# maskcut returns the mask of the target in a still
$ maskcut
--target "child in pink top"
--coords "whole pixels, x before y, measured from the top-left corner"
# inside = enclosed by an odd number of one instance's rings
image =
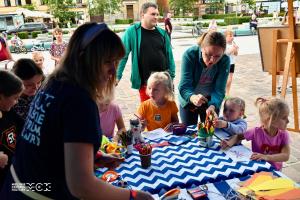
[[[98,106],[99,110],[100,122],[102,132],[105,136],[110,137],[114,137],[114,130],[116,124],[118,128],[118,130],[125,129],[124,121],[123,120],[121,110],[118,105],[112,102],[109,101],[111,100],[106,100],[102,103],[99,103]]]
[[[289,122],[288,118],[289,114],[289,108],[286,102],[280,99],[274,97],[269,99],[259,98],[256,101],[256,105],[258,106],[261,123],[261,126],[253,128],[247,131],[243,134],[235,135],[228,141],[225,140],[221,142],[221,147],[224,148],[229,147],[237,143],[242,139],[251,140],[253,153],[251,157],[252,160],[264,160],[270,162],[274,166],[276,170],[282,170],[282,162],[287,161],[289,158],[290,153],[289,140],[289,136],[287,130],[286,132],[287,125]]]

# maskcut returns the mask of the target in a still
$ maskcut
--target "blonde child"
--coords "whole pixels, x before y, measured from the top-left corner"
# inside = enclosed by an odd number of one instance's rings
[[[138,108],[137,115],[142,121],[143,126],[146,127],[146,130],[149,131],[159,128],[163,128],[167,127],[171,123],[178,123],[178,109],[176,104],[174,100],[173,85],[172,80],[168,72],[153,72],[150,76],[147,82],[147,86],[146,91],[147,95],[151,98],[142,103]]]
[[[23,89],[23,85],[21,80],[15,75],[8,71],[0,70],[0,136],[1,140],[0,141],[0,191],[3,184],[5,176],[8,172],[12,157],[14,155],[16,144],[16,138],[22,129],[23,125],[22,119],[11,109],[17,102],[21,94]]]
[[[60,60],[63,54],[67,47],[67,43],[63,41],[63,33],[62,29],[58,28],[55,28],[53,32],[53,36],[55,37],[55,41],[51,44],[50,49],[50,51],[51,59],[55,61],[55,66],[57,66],[60,62]]]
[[[214,123],[214,126],[221,129],[227,133],[231,136],[237,134],[243,134],[247,129],[247,122],[243,119],[245,110],[245,101],[242,99],[238,97],[232,97],[234,98],[229,98],[224,102],[223,117],[219,117]]]
[[[120,107],[109,99],[106,99],[101,102],[98,103],[99,112],[101,129],[102,130],[102,134],[106,136],[111,138],[115,136],[114,131],[115,125],[117,125],[118,131],[126,129],[125,128],[124,122],[123,120],[122,113]]]
[[[290,153],[289,140],[289,136],[287,130],[286,132],[287,125],[289,122],[288,118],[289,114],[289,107],[285,101],[274,97],[268,99],[262,98],[258,98],[256,101],[256,107],[258,105],[261,124],[261,126],[252,128],[248,130],[243,134],[239,134],[234,136],[228,141],[225,140],[221,142],[221,147],[224,148],[232,146],[238,142],[243,139],[251,140],[252,144],[252,151],[254,152],[251,157],[252,160],[264,160],[270,162],[274,166],[276,170],[282,170],[282,162],[287,161],[289,158]]]
[[[40,51],[36,51],[32,52],[32,59],[36,64],[39,68],[41,68],[45,76],[49,75],[51,72],[44,67],[44,64],[45,58],[42,52]]]
[[[226,97],[230,96],[229,95],[232,82],[234,70],[235,70],[235,58],[238,54],[239,47],[235,44],[234,39],[234,33],[230,30],[226,30],[224,34],[225,34],[226,40],[226,47],[225,54],[229,56],[230,60],[230,72],[227,80],[226,87]]]

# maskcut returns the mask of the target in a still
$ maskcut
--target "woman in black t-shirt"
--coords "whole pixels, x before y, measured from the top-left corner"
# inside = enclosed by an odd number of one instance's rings
[[[134,196],[138,199],[153,199],[150,195],[144,192],[131,190],[115,187],[95,177],[94,172],[94,165],[95,155],[100,146],[102,135],[99,125],[99,116],[96,101],[106,96],[112,95],[114,90],[116,69],[118,62],[124,55],[124,49],[120,38],[104,24],[88,23],[79,27],[72,36],[64,56],[56,70],[49,77],[36,95],[33,101],[21,135],[19,139],[14,161],[0,195],[2,199],[107,199],[126,200]],[[111,155],[102,154],[97,160],[97,166],[113,168],[118,166],[124,159]],[[12,187],[12,183],[17,184],[23,183],[29,188],[29,192]]]

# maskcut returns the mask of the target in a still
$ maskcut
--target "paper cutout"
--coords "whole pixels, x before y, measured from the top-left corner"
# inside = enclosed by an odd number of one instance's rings
[[[144,132],[143,131],[142,136],[150,140],[154,140],[162,138],[172,134],[172,132],[166,132],[161,128],[159,128],[148,132]]]
[[[234,146],[226,150],[224,150],[224,153],[234,161],[232,162],[246,162],[250,161],[250,158],[252,154],[252,151],[247,148],[246,147],[242,145],[237,145],[239,146]]]
[[[285,178],[276,178],[272,177],[272,174],[264,172],[260,172],[255,174],[249,179],[242,184],[243,186],[237,191],[240,193],[245,196],[250,195],[251,197],[255,196],[257,200],[258,199],[266,199],[270,200],[281,199],[289,199],[291,200],[296,199],[300,199],[300,189],[295,188],[295,184],[291,179]],[[294,197],[296,196],[297,198]]]

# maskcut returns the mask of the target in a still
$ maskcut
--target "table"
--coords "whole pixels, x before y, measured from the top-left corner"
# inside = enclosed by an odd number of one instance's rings
[[[226,180],[213,183],[206,184],[206,185],[208,189],[207,194],[207,198],[205,199],[218,200],[226,200],[231,199],[233,200],[238,199],[236,190],[239,188],[238,183],[244,181],[245,181],[251,177],[252,176],[248,175],[247,176],[236,178]],[[193,200],[189,194],[187,193],[186,189],[181,189],[180,194],[178,199]],[[289,178],[279,171],[273,171],[273,175],[278,177]],[[157,195],[153,195],[154,200],[159,200],[159,195],[155,194]]]
[[[199,146],[198,138],[194,138],[188,142],[179,146],[166,146],[153,148],[152,155],[152,166],[146,169],[141,168],[140,158],[138,153],[135,149],[132,155],[127,156],[125,162],[120,165],[115,171],[121,175],[124,180],[126,180],[132,189],[147,191],[153,194],[162,194],[170,189],[178,187],[183,188],[188,188],[199,185],[216,182],[233,178],[246,176],[261,171],[272,171],[273,167],[268,163],[264,161],[233,162],[224,152],[220,151],[218,140],[214,139],[214,144],[212,148],[206,148]],[[151,141],[153,143],[160,143],[168,140],[173,137],[178,137],[174,135],[171,135],[164,138]],[[96,169],[96,176],[104,173],[107,169]],[[188,127],[187,134],[189,134],[195,130],[196,126]]]

